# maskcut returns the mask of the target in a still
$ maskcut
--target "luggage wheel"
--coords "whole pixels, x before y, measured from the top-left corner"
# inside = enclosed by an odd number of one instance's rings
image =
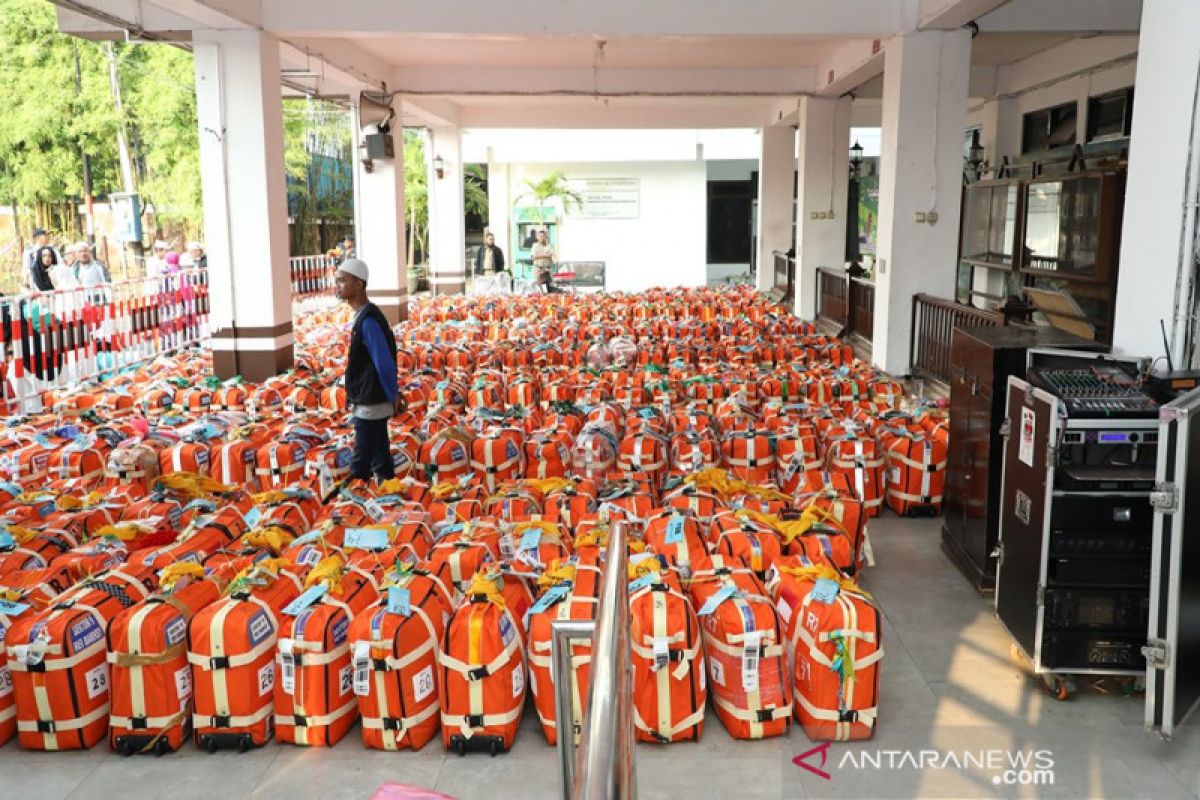
[[[467,752],[478,752],[487,753],[493,757],[505,751],[503,736],[483,735],[478,734],[468,738],[457,734],[450,737],[450,749],[461,756],[465,756]]]

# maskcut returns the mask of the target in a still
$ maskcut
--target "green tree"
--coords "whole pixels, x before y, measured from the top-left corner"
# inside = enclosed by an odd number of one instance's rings
[[[528,179],[524,181],[516,199],[517,204],[532,199],[538,223],[545,224],[544,209],[556,203],[561,206],[564,214],[582,205],[582,196],[572,189],[562,170],[554,170],[539,181]]]
[[[144,203],[152,204],[159,224],[168,223],[189,237],[199,233],[203,220],[203,212],[199,168],[198,132],[194,86],[194,57],[188,52],[166,44],[119,47],[118,66],[137,166],[138,188]]]
[[[467,164],[464,171],[464,211],[469,214],[476,214],[486,220],[488,216],[488,195],[484,185],[486,178],[486,166],[482,164]]]
[[[83,195],[81,152],[86,151],[90,155],[93,191],[98,196],[116,189],[119,182],[113,143],[117,121],[108,84],[106,57],[100,44],[80,40],[73,48],[72,38],[57,33],[53,6],[41,0],[0,0],[0,107],[5,110],[0,116],[0,201],[35,211],[24,227],[28,229],[36,223],[59,229],[77,230],[78,221],[72,205]],[[80,65],[80,85],[78,91],[74,80],[76,46]]]
[[[426,133],[421,129],[405,128],[403,132],[403,148],[405,191],[405,203],[408,213],[408,269],[413,269],[416,264],[417,248],[418,244],[423,261],[427,248],[429,215],[428,172],[425,151]]]
[[[318,253],[333,246],[353,225],[353,179],[347,168],[351,155],[349,109],[331,102],[309,98],[301,100],[284,100],[285,163],[288,176],[289,205],[292,215],[292,253],[297,255]]]

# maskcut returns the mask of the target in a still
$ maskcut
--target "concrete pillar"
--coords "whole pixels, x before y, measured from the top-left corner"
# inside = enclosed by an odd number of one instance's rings
[[[438,127],[432,128],[430,160],[442,159],[443,175],[439,178],[431,168],[429,179],[430,269],[431,290],[437,295],[461,293],[465,287],[466,264],[465,253],[464,166],[462,162],[461,133],[458,127]]]
[[[257,382],[291,368],[294,359],[280,74],[278,41],[266,33],[248,30],[206,31],[196,31],[194,42],[199,151],[209,283],[214,369],[220,379],[238,375]]]
[[[816,274],[818,267],[843,269],[845,258],[851,107],[850,98],[824,98],[806,97],[800,99],[799,120],[797,223],[797,277],[795,314],[803,319],[814,319],[816,312]]]
[[[1189,171],[1194,182],[1200,163],[1200,112],[1194,107],[1200,48],[1200,5],[1192,0],[1155,0],[1143,4],[1136,71],[1135,97],[1121,240],[1113,345],[1118,352],[1135,357],[1165,355],[1159,321],[1165,325],[1171,342],[1171,355],[1176,369],[1186,368],[1184,342],[1190,331],[1193,342],[1198,332],[1187,298],[1187,286],[1192,270],[1198,197],[1196,182],[1189,184]]]
[[[486,229],[494,235],[496,243],[501,249],[509,266],[513,257],[513,250],[511,244],[511,196],[509,180],[509,164],[492,161],[489,148],[488,177],[488,218]]]
[[[359,125],[357,104],[351,110],[353,145],[354,210],[357,254],[368,266],[370,273],[368,296],[393,324],[408,318],[406,219],[404,188],[404,130],[397,125],[392,130],[394,157],[389,159],[374,159],[369,172],[361,161],[366,152],[362,147],[364,134]],[[401,119],[400,100],[393,100],[394,120]]]
[[[970,35],[966,30],[913,32],[894,38],[886,48],[882,118],[882,141],[873,343],[873,362],[896,375],[909,373],[912,295],[924,292],[947,298],[954,298],[963,164],[963,147],[970,66]]]
[[[758,190],[758,216],[757,267],[756,288],[760,291],[768,291],[774,287],[774,251],[785,252],[792,247],[793,206],[793,188],[795,184],[796,154],[796,133],[790,124],[762,128]]]

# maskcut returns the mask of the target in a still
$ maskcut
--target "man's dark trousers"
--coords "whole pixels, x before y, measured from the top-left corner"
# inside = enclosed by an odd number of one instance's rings
[[[372,474],[381,480],[394,478],[394,466],[390,452],[388,432],[388,419],[370,420],[354,417],[353,422],[355,429],[355,443],[351,466],[351,476],[357,478],[370,479]]]

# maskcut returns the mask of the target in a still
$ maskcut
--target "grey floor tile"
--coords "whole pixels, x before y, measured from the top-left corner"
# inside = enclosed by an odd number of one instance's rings
[[[315,748],[293,748],[291,752],[282,752],[267,774],[263,775],[249,796],[257,798],[304,798],[308,800],[365,800],[384,782],[394,782],[429,789],[437,784],[442,768],[442,760],[417,755],[407,751],[391,753],[364,750],[356,744],[355,758],[333,758],[331,750]]]
[[[780,758],[763,758],[746,754],[740,757],[708,758],[699,759],[683,758],[650,761],[642,760],[637,763],[637,781],[640,800],[677,800],[682,797],[727,798],[746,798],[750,800],[771,800],[801,798],[805,796],[798,781],[792,781],[790,786],[784,787],[785,774],[783,767],[787,762]]]
[[[275,756],[274,749],[270,747],[245,753],[225,752],[209,755],[206,761],[177,754],[158,757],[149,756],[125,758],[114,756],[102,762],[72,794],[73,800],[126,797],[133,791],[147,797],[199,798],[213,796],[235,798],[247,797],[258,783],[268,774]]]
[[[73,758],[68,754],[49,754],[23,752],[10,745],[0,750],[0,798],[36,798],[40,800],[57,800],[68,797],[86,782],[105,761],[95,759]]]

